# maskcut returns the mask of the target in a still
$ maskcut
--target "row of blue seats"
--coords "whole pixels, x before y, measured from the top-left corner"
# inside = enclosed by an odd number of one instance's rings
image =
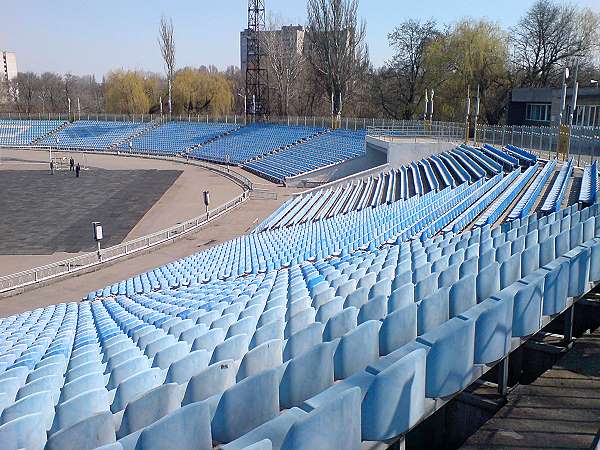
[[[504,229],[485,226],[455,237],[452,233],[422,242],[415,240],[225,281],[217,280],[126,297],[119,295],[80,304],[59,304],[0,320],[0,440],[9,448],[85,449],[103,446],[114,450],[141,449],[251,449],[361,448],[361,441],[389,440],[409,430],[432,410],[435,400],[463,391],[477,376],[478,368],[503,358],[510,350],[513,339],[531,335],[540,329],[543,316],[555,316],[566,307],[568,298],[580,296],[600,280],[600,210],[597,205],[579,211],[576,205],[558,213],[514,221]],[[253,414],[239,414],[252,404]]]
[[[538,200],[539,195],[554,172],[558,160],[552,159],[554,160],[546,162],[543,168],[538,174],[519,201],[509,213],[508,220],[513,220],[527,217]]]
[[[135,135],[142,133],[151,127],[152,123],[113,122],[109,121],[82,120],[71,123],[66,127],[39,142],[40,146],[50,146],[58,148],[75,149],[80,149],[105,150],[117,145]]]
[[[245,168],[275,182],[282,183],[286,178],[295,176],[364,155],[366,131],[354,131],[339,129],[322,134],[297,145],[291,146],[287,149],[263,156],[255,161],[251,161],[244,164]]]
[[[170,154],[181,154],[191,149],[202,145],[221,136],[239,129],[239,126],[234,124],[216,123],[176,122],[165,122],[132,139],[128,139],[119,145],[119,149],[128,150],[137,153]]]
[[[561,209],[566,192],[573,170],[573,161],[571,158],[568,162],[563,164],[541,208],[542,213],[546,213],[555,212]]]
[[[0,119],[0,146],[22,146],[29,145],[53,131],[64,125],[67,122],[55,120],[14,120]]]
[[[446,160],[429,157],[406,166],[385,170],[378,174],[351,181],[335,188],[323,189],[306,194],[293,197],[280,207],[256,228],[255,232],[324,219],[348,212],[408,198],[413,195],[422,195],[430,191],[437,191],[442,188],[456,186],[460,180],[452,178]],[[496,174],[502,172],[502,167],[491,161],[486,160],[484,155],[481,155],[478,149],[465,148],[464,151],[469,153],[487,169],[479,171],[472,179],[479,179],[488,174]],[[466,158],[458,161],[458,165],[467,165]]]
[[[465,208],[464,200],[479,186],[464,184],[455,189],[446,189],[437,193],[431,192],[423,196],[337,216],[331,219],[297,225],[244,236],[135,277],[90,293],[88,298],[92,299],[99,296],[148,292],[159,287],[176,287],[198,280],[227,279],[248,274],[264,272],[335,254],[342,255],[363,248],[374,248],[388,241],[404,240],[426,228],[440,217],[451,214],[454,207]]]
[[[192,149],[189,153],[190,157],[218,162],[230,162],[236,164],[244,163],[270,153],[290,147],[296,147],[302,143],[311,141],[323,134],[328,135],[325,129],[301,126],[290,126],[267,124],[251,124],[213,141]]]
[[[597,202],[598,180],[598,171],[597,162],[595,159],[592,164],[585,167],[583,175],[582,180],[579,197],[579,202],[584,205],[588,206],[593,204]]]

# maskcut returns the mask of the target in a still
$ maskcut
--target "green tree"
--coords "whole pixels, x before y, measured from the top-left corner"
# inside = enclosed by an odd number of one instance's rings
[[[145,77],[138,72],[118,70],[109,73],[105,83],[106,87],[105,99],[106,103],[106,111],[109,113],[142,114],[148,113],[149,107],[149,99],[145,89]]]
[[[511,87],[509,68],[509,55],[508,36],[497,24],[484,20],[464,19],[434,39],[426,48],[425,63],[430,74],[429,86],[435,89],[435,119],[462,121],[465,116],[467,90],[471,89],[472,96],[479,85],[481,102],[480,119],[489,123],[497,123],[504,113]]]
[[[176,72],[173,84],[173,110],[174,114],[208,114],[219,116],[231,113],[234,103],[234,101],[231,83],[224,74],[191,68],[185,68]]]

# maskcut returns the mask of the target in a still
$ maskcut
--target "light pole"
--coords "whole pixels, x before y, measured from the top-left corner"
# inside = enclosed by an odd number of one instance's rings
[[[236,94],[244,99],[244,125],[247,125],[247,97],[245,94],[243,95],[239,92]]]
[[[468,86],[467,93],[466,103],[465,124],[466,129],[465,132],[465,143],[468,143],[469,139],[469,126],[470,106],[470,86]]]
[[[477,145],[477,126],[479,113],[480,105],[480,87],[478,83],[477,90],[477,94],[474,112],[474,145]]]

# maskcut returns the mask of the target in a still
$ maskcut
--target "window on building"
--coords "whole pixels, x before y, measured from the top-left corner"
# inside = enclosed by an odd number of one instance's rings
[[[551,104],[527,104],[526,111],[526,120],[530,121],[543,122],[549,122],[551,115]]]
[[[576,109],[576,113],[574,119],[574,124],[578,126],[587,126],[591,127],[596,126],[600,126],[600,105],[579,105]]]

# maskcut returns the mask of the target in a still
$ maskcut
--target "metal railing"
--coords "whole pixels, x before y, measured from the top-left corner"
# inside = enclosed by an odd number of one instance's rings
[[[87,120],[144,123],[155,121],[165,122],[169,121],[207,123],[221,123],[236,124],[241,126],[252,123],[253,119],[249,116],[233,114],[229,115],[183,114],[169,116],[165,114],[120,114],[98,113],[53,113],[32,113],[6,112],[0,114],[0,119],[23,120]],[[329,128],[333,126],[331,116],[271,116],[266,119],[267,123],[284,125]],[[354,130],[360,130],[369,127],[391,127],[400,126],[404,123],[419,121],[396,120],[387,118],[375,118],[343,117],[338,125],[343,128]]]
[[[138,252],[143,251],[172,240],[197,229],[240,205],[249,198],[248,191],[244,192],[235,198],[202,215],[160,231],[103,249],[99,252],[90,252],[85,254],[16,273],[0,277],[0,293],[6,292],[65,275],[77,272],[86,269]]]
[[[381,138],[420,137],[432,137],[443,140],[464,140],[466,133],[465,124],[449,122],[435,122],[410,120],[402,121],[386,126],[367,126],[367,135]]]
[[[556,126],[503,126],[477,125],[477,142],[501,146],[511,144],[528,150],[543,158],[550,159],[559,156],[558,151],[561,134],[560,128]],[[569,154],[576,162],[580,166],[600,157],[600,127],[572,127],[570,134],[564,138],[570,141]]]
[[[121,153],[112,151],[84,150],[78,149],[73,151],[88,153],[138,157],[190,164],[219,174],[230,179],[243,188],[243,193],[231,200],[199,216],[157,232],[109,247],[101,250],[100,255],[96,252],[91,252],[38,267],[0,277],[0,293],[6,292],[93,267],[161,244],[193,231],[243,203],[249,198],[253,188],[253,182],[243,175],[227,168],[221,168],[198,160],[190,159],[179,156],[169,156],[140,153]],[[44,149],[38,147],[34,150],[40,151]],[[69,151],[64,149],[60,151]]]

